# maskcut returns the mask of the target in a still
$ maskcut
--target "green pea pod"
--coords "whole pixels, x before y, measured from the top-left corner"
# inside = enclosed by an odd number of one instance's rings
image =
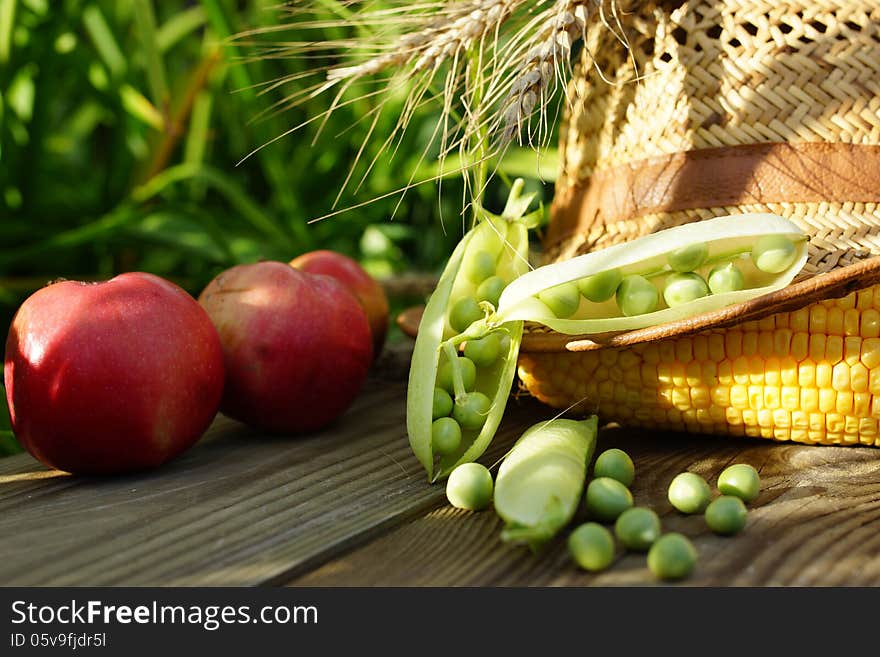
[[[496,511],[506,524],[501,536],[504,542],[526,543],[535,549],[554,536],[571,521],[581,500],[587,467],[595,449],[597,434],[598,418],[594,415],[582,421],[557,418],[534,425],[524,433],[504,459],[499,469],[495,484],[494,503]]]
[[[683,319],[700,313],[712,311],[766,294],[788,285],[802,268],[807,259],[807,238],[797,226],[784,218],[768,214],[748,214],[724,217],[678,226],[622,244],[535,269],[508,286],[501,295],[494,322],[521,320],[538,322],[558,332],[571,335],[592,334],[635,329]],[[617,270],[624,277],[618,295],[627,293],[627,282],[645,279],[655,282],[662,290],[663,281],[675,273],[669,263],[671,254],[681,250],[682,245],[706,245],[706,254],[695,273],[705,278],[718,263],[735,263],[744,278],[744,287],[704,296],[670,307],[664,307],[632,315],[630,299],[611,298],[601,303],[593,303],[581,298],[579,308],[570,317],[562,318],[538,296],[547,290],[611,270]],[[753,246],[768,237],[779,238],[792,246],[790,250],[779,249],[764,251],[757,260],[752,252]],[[768,267],[763,261],[777,259]]]
[[[410,370],[407,397],[407,430],[412,450],[432,481],[447,476],[456,466],[476,460],[488,447],[502,418],[516,371],[516,364],[524,323],[519,320],[494,324],[488,328],[485,319],[477,320],[461,331],[463,322],[472,320],[454,314],[461,308],[473,304],[461,303],[463,299],[475,299],[482,282],[490,276],[498,276],[508,283],[528,271],[528,227],[537,213],[522,216],[533,196],[522,196],[522,181],[518,180],[513,187],[505,210],[500,217],[480,210],[481,221],[462,238],[449,260],[435,290],[427,302],[417,334]],[[491,332],[499,335],[501,347],[499,356],[491,363],[482,363],[477,367],[472,390],[467,390],[460,369],[452,374],[456,402],[461,402],[468,393],[481,393],[491,401],[481,425],[469,427],[470,422],[461,421],[462,437],[459,447],[451,453],[443,455],[437,460],[431,439],[434,391],[438,384],[438,369],[445,363],[447,370],[456,370],[458,348],[468,340],[482,337]],[[477,300],[487,316],[494,314],[495,308],[487,300]],[[486,262],[495,262],[495,272],[486,270]]]

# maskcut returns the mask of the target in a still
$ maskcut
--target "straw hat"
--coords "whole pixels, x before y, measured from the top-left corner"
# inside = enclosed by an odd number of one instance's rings
[[[624,16],[620,36],[607,30],[588,30],[584,61],[568,88],[572,100],[561,134],[562,166],[552,210],[552,221],[543,239],[545,263],[565,259],[680,224],[727,214],[769,212],[789,218],[810,236],[808,262],[794,284],[774,294],[675,323],[614,335],[574,339],[533,326],[523,344],[520,375],[529,392],[554,406],[596,408],[612,421],[702,432],[733,433],[812,442],[878,442],[873,389],[880,395],[880,371],[875,385],[872,356],[866,352],[877,336],[867,319],[876,314],[873,298],[880,297],[880,146],[880,5],[874,0],[693,0],[685,2],[635,2]],[[735,380],[724,381],[717,369],[749,354],[694,355],[694,344],[731,332],[754,334],[754,345],[775,343],[776,348],[756,348],[745,386],[788,388],[789,404],[753,392],[737,405],[729,399]],[[786,375],[785,367],[834,368],[842,363],[865,368],[865,383],[854,375],[846,386],[835,380],[832,389],[845,397],[833,407],[805,408],[804,389],[823,382]],[[684,369],[701,359],[702,373],[676,382],[656,370],[624,385],[624,372],[603,393],[594,379],[601,366],[626,361],[629,369],[642,367],[655,349],[675,354],[668,364]],[[787,352],[801,327],[811,349],[807,357]],[[832,327],[811,319],[850,311],[850,321]],[[813,343],[846,343],[846,351],[819,354]],[[707,390],[709,403],[694,398],[694,387]],[[791,313],[808,318],[803,328]]]

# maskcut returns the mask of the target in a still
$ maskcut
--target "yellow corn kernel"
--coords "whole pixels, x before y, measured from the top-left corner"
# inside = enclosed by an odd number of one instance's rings
[[[732,361],[742,355],[743,348],[742,350],[743,335],[741,331],[728,331],[725,335],[725,351],[726,357]]]
[[[829,413],[834,411],[836,407],[837,394],[833,389],[825,387],[819,388],[819,411],[823,413]]]
[[[824,360],[834,365],[843,359],[844,347],[844,342],[842,336],[831,335],[826,339]]]
[[[825,388],[831,388],[832,384],[833,367],[830,363],[824,362],[819,362],[816,366],[816,384],[820,389]]]
[[[796,386],[782,386],[780,390],[780,401],[782,408],[789,411],[793,411],[799,408],[800,399],[799,388]]]
[[[850,390],[851,379],[850,374],[850,368],[845,362],[840,362],[832,367],[831,383],[834,390],[841,391],[845,391]]]
[[[723,334],[713,333],[708,336],[709,357],[711,360],[719,363],[724,360],[726,356],[725,347],[725,338]]]
[[[764,377],[764,383],[769,386],[777,386],[781,385],[781,371],[779,359],[775,357],[769,357],[761,363],[759,358],[758,361],[759,364],[752,364],[757,369],[759,365],[763,367]],[[756,383],[754,379],[751,382]]]
[[[796,385],[798,381],[798,364],[792,357],[785,357],[780,362],[780,377],[782,385]]]
[[[824,305],[816,304],[810,308],[809,315],[809,333],[816,335],[827,335],[827,310]]]
[[[809,335],[809,357],[814,361],[818,363],[824,361],[826,352],[826,345],[827,337],[823,334],[813,333]]]
[[[880,366],[880,339],[876,338],[868,338],[862,340],[860,355],[861,362],[870,370]]]
[[[799,332],[792,335],[791,346],[791,355],[795,361],[800,362],[806,358],[809,352],[809,334],[805,332]]]
[[[802,308],[790,313],[789,318],[789,328],[796,332],[807,332],[809,329],[809,324],[810,312],[809,308]]]
[[[844,339],[843,360],[851,366],[859,362],[861,353],[862,339],[858,337],[851,336]]]
[[[852,412],[854,404],[854,400],[853,393],[849,392],[837,392],[835,406],[834,410],[838,413],[846,415]]]
[[[844,310],[836,306],[827,310],[826,322],[828,335],[841,336],[844,334]]]
[[[860,315],[860,323],[858,333],[863,339],[880,337],[880,312],[872,308],[862,311]]]
[[[849,309],[844,312],[843,332],[845,336],[860,336],[860,331],[861,313],[855,309]]]

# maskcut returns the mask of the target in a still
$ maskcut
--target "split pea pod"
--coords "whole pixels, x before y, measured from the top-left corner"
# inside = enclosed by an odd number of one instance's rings
[[[671,228],[622,244],[535,269],[508,286],[501,295],[494,321],[526,320],[541,323],[558,332],[573,335],[630,330],[682,319],[754,298],[788,285],[802,268],[807,258],[807,238],[796,225],[779,216],[767,214],[747,214],[712,219]],[[597,280],[618,281],[615,292],[606,289],[601,297],[583,293]],[[580,298],[574,301],[568,294],[573,285],[582,291]]]
[[[447,476],[456,466],[476,460],[489,445],[502,418],[513,381],[523,328],[521,319],[486,326],[485,317],[494,314],[501,290],[528,270],[528,228],[539,219],[538,213],[525,214],[533,195],[522,195],[523,181],[517,179],[501,216],[478,210],[480,221],[463,237],[450,258],[425,308],[417,335],[410,370],[407,397],[407,429],[411,448],[432,481]],[[432,440],[432,424],[445,417],[444,430],[454,421],[461,430],[461,441]],[[434,404],[436,399],[445,400],[446,394],[454,401],[452,407]]]
[[[595,449],[597,433],[597,416],[591,416],[585,420],[554,419],[536,424],[526,431],[503,460],[496,477],[494,503],[496,511],[506,524],[501,536],[504,542],[526,543],[535,549],[555,535],[572,520],[582,497],[588,463]]]

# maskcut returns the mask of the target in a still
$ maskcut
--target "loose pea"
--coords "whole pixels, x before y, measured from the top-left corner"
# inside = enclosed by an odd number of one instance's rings
[[[459,423],[462,428],[476,430],[481,428],[489,412],[491,405],[491,401],[485,394],[478,392],[470,392],[455,401],[453,411],[453,418]]]
[[[668,276],[666,282],[663,293],[664,299],[669,307],[675,307],[706,296],[709,294],[709,289],[702,277],[695,273],[690,272],[688,273],[675,273]]]
[[[475,384],[476,376],[476,366],[471,360],[465,357],[458,357],[457,362],[462,378],[465,390],[472,390]],[[439,367],[437,381],[437,386],[451,393],[455,393],[452,372],[452,365],[448,360]]]
[[[622,280],[616,291],[616,302],[621,312],[627,317],[653,312],[657,308],[659,301],[659,294],[655,286],[644,277],[637,275],[629,275]]]
[[[756,267],[763,272],[776,274],[782,272],[792,265],[797,255],[795,244],[787,236],[775,234],[759,237],[752,248],[751,257]]]
[[[609,477],[618,481],[628,488],[634,480],[634,465],[628,454],[622,450],[614,448],[603,451],[597,458],[593,470],[594,477]]]
[[[668,498],[673,507],[685,514],[691,514],[703,512],[711,500],[711,490],[706,480],[694,473],[685,472],[676,476],[671,483],[668,490]]]
[[[576,312],[580,302],[580,293],[576,283],[565,283],[548,289],[540,293],[538,297],[554,314],[557,317],[563,319],[570,317]]]
[[[432,447],[435,452],[443,455],[455,452],[458,448],[461,442],[462,435],[460,426],[456,420],[450,417],[440,417],[432,423]]]
[[[610,269],[582,279],[578,282],[578,287],[580,292],[587,300],[598,303],[606,301],[614,295],[622,279],[622,275],[619,269]]]
[[[586,495],[586,507],[591,516],[599,520],[609,522],[615,521],[622,512],[633,506],[633,498],[629,489],[617,480],[606,477],[593,478],[587,488]]]
[[[745,526],[748,512],[744,503],[741,498],[728,495],[722,495],[711,502],[705,510],[705,520],[707,525],[714,533],[724,535],[732,535],[741,531]]]
[[[478,463],[472,462],[459,465],[450,474],[446,486],[446,494],[449,501],[454,507],[467,510],[478,511],[486,508],[492,500],[493,492],[493,483],[491,475],[486,467]]]
[[[465,274],[470,281],[476,284],[483,282],[495,273],[496,263],[496,259],[492,254],[484,250],[475,252],[472,257],[465,261],[463,266]]]
[[[704,263],[708,255],[708,248],[705,243],[701,242],[681,247],[671,252],[668,256],[668,262],[671,268],[677,272],[692,272]]]
[[[660,537],[650,548],[647,559],[648,567],[655,576],[664,580],[673,580],[682,579],[691,574],[696,563],[697,553],[691,542],[684,536],[678,533],[669,533]]]
[[[434,391],[433,402],[432,419],[436,420],[436,419],[448,416],[451,414],[453,407],[453,401],[451,395],[445,390],[443,388],[435,387]]]
[[[493,364],[499,356],[501,347],[500,343],[500,339],[496,333],[491,333],[483,338],[472,340],[468,340],[464,350],[464,355],[478,366],[487,367]]]
[[[487,301],[497,308],[501,294],[506,286],[505,280],[499,276],[491,276],[481,283],[477,289],[476,295],[478,301]]]
[[[730,262],[715,267],[710,272],[707,280],[709,288],[713,294],[719,294],[743,289],[744,285],[744,276],[734,263]]]
[[[639,551],[645,551],[659,538],[661,531],[661,524],[658,515],[651,509],[644,507],[633,507],[622,512],[615,522],[615,534],[623,546],[630,550]]]
[[[735,496],[748,503],[757,498],[760,490],[760,478],[755,468],[747,464],[734,464],[725,469],[718,477],[718,489],[724,495]]]
[[[595,572],[603,570],[612,563],[614,556],[614,542],[611,534],[605,527],[593,522],[582,524],[572,532],[568,540],[569,551],[576,564],[587,571]]]
[[[476,299],[469,297],[463,297],[454,304],[450,310],[449,319],[450,324],[454,330],[460,333],[469,327],[472,323],[481,319],[485,316]]]

